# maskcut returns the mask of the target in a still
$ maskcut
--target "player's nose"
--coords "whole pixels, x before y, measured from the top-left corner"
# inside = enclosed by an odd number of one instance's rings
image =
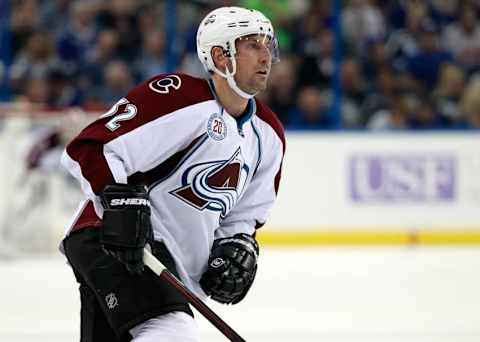
[[[262,53],[260,54],[259,59],[259,64],[263,65],[261,66],[268,65],[269,65],[271,61],[271,56],[269,52],[268,51],[264,53]]]
[[[266,46],[262,45],[262,49],[260,49],[259,56],[259,61],[262,63],[260,64],[265,64],[271,61],[272,56],[270,51]]]

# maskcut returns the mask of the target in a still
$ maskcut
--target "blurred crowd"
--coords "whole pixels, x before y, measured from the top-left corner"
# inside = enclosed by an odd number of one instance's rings
[[[237,5],[260,10],[273,20],[281,46],[281,62],[272,68],[270,88],[260,96],[273,108],[288,129],[358,129],[379,130],[480,129],[480,0],[341,0],[341,16],[336,18],[332,0],[309,0],[177,1],[176,36],[166,36],[166,1],[150,0],[12,0],[10,7],[10,35],[12,63],[8,82],[13,103],[33,103],[48,109],[59,110],[69,107],[82,107],[87,110],[100,111],[108,108],[126,94],[135,85],[157,74],[176,70],[202,77],[206,76],[196,56],[195,36],[198,22],[212,8],[223,5]],[[167,44],[176,37],[169,47],[176,59],[167,59]]]

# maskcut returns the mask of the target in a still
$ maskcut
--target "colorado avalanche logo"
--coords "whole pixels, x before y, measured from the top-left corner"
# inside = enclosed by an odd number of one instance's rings
[[[224,119],[220,114],[216,113],[215,113],[210,116],[210,117],[207,124],[207,132],[209,136],[213,139],[218,141],[222,140],[226,137],[227,131],[227,129],[226,124]]]
[[[149,88],[154,91],[162,94],[166,94],[170,92],[170,88],[177,90],[181,87],[181,80],[179,76],[175,75],[170,75],[168,76],[163,78],[159,80],[155,80],[149,83]]]
[[[219,211],[222,218],[233,208],[239,197],[243,192],[249,172],[249,167],[245,163],[239,147],[229,160],[215,161],[197,164],[190,167],[185,171],[182,177],[182,186],[170,192],[170,193],[188,204],[199,210],[208,209],[214,211]]]

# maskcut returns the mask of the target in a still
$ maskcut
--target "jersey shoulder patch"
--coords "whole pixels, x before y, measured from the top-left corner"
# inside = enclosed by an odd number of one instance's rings
[[[182,83],[182,79],[178,75],[174,74],[170,74],[165,76],[156,78],[152,80],[148,83],[148,87],[153,91],[162,94],[167,94],[171,91],[173,92],[177,90],[181,87]]]

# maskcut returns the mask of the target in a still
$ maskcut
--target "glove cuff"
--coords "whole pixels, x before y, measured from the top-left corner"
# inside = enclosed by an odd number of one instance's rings
[[[245,233],[237,233],[232,237],[219,239],[215,240],[212,250],[223,245],[227,244],[240,245],[255,256],[255,259],[257,259],[259,254],[259,247],[257,242],[252,236]]]

